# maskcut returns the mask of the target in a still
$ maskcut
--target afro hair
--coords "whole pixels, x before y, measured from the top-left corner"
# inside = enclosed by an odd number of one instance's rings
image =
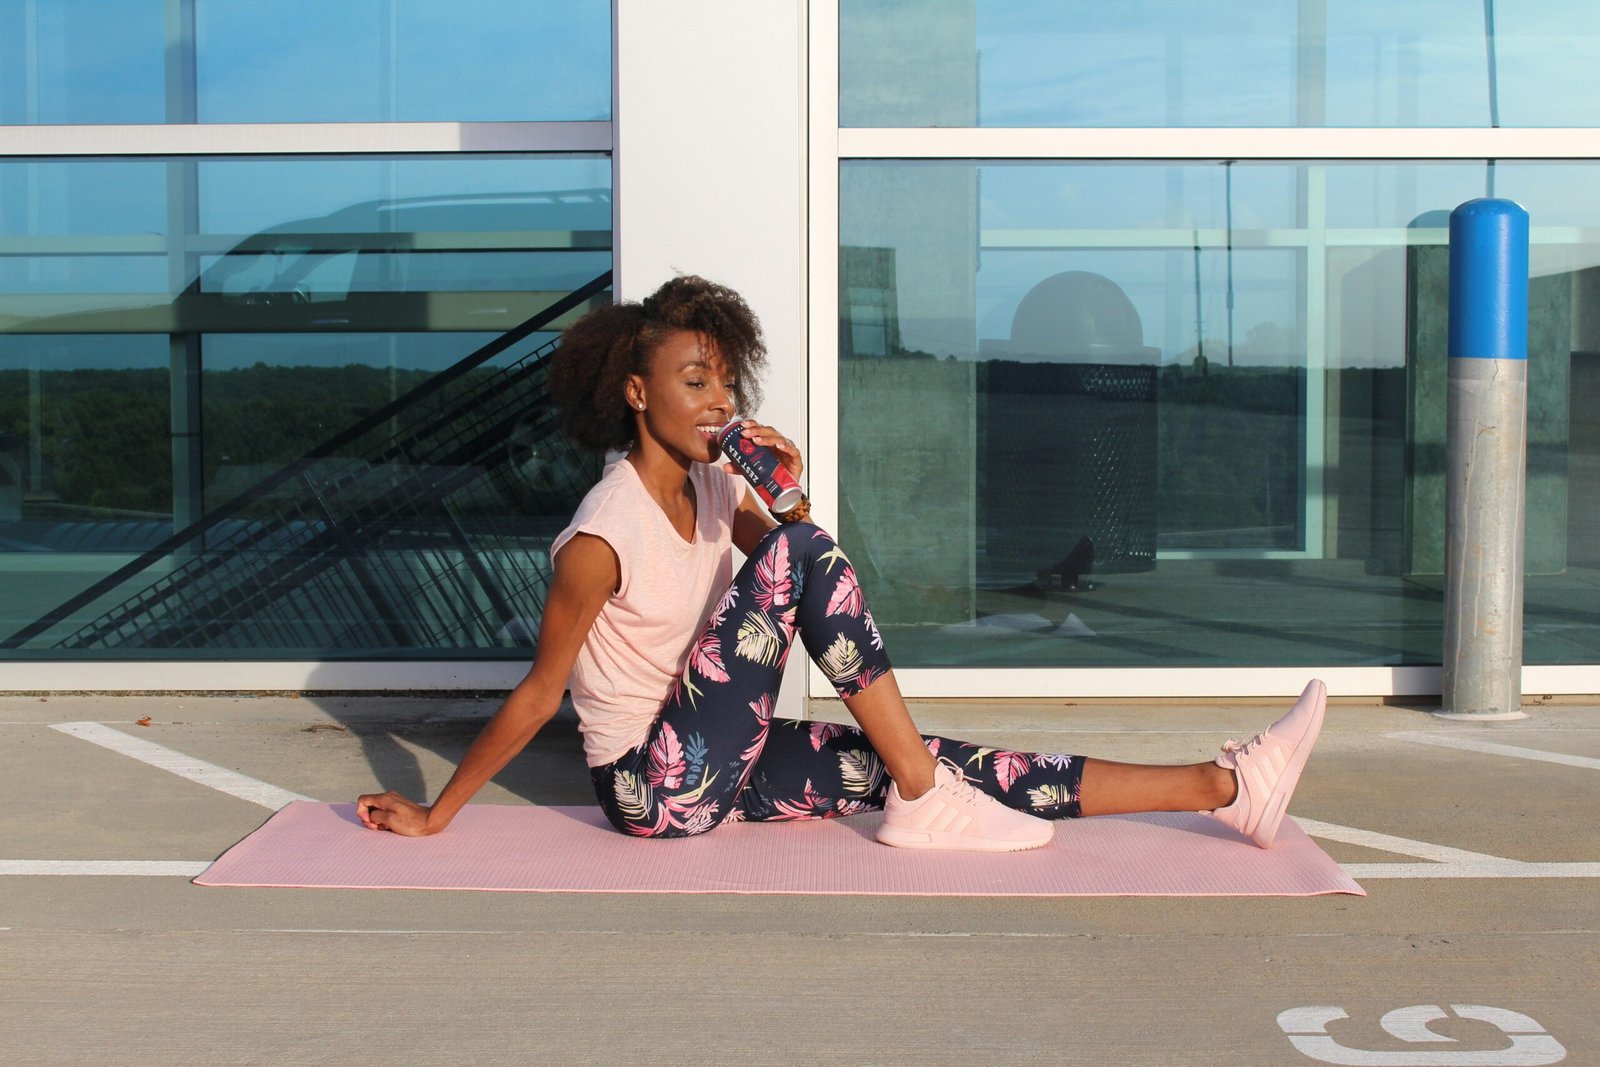
[[[587,313],[565,330],[552,359],[549,382],[567,433],[580,445],[598,451],[625,449],[633,443],[636,422],[623,392],[628,375],[647,375],[656,349],[676,331],[694,331],[723,358],[735,383],[731,391],[741,413],[752,410],[760,401],[758,374],[766,365],[766,348],[758,319],[736,291],[697,276],[685,275],[670,280],[641,302],[622,302]]]

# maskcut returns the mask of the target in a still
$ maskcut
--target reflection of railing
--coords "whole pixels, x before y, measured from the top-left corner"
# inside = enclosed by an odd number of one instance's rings
[[[505,367],[484,367],[609,288],[608,271],[280,470],[0,643],[13,650],[38,640],[59,649],[312,649],[330,652],[364,649],[473,648],[527,641],[536,629],[550,570],[545,548],[595,474],[593,460],[577,452],[560,434],[545,386],[551,342],[527,352]],[[186,553],[170,570],[84,624],[69,629],[67,620]]]

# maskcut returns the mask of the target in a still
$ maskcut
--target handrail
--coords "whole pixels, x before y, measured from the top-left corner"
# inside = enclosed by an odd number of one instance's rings
[[[251,486],[139,556],[1,641],[0,649],[17,649],[169,554],[179,546],[196,539],[289,480],[301,475],[319,460],[325,459],[409,408],[431,396],[610,287],[613,273],[608,270],[442,371],[378,409]]]

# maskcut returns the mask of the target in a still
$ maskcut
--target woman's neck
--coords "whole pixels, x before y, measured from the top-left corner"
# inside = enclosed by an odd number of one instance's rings
[[[642,483],[654,498],[666,505],[670,501],[685,499],[689,493],[689,459],[671,454],[658,444],[645,438],[636,443],[625,457],[633,466]]]

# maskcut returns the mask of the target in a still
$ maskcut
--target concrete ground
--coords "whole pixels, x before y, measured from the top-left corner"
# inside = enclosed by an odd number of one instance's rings
[[[6,1064],[558,1064],[692,1061],[703,1064],[1597,1064],[1600,1052],[1600,706],[1531,706],[1529,720],[1499,725],[1447,723],[1410,708],[1336,702],[1292,810],[1370,894],[1311,898],[963,898],[441,893],[196,888],[188,877],[267,818],[270,790],[254,801],[202,784],[207,765],[319,799],[342,800],[379,787],[436,792],[493,703],[459,698],[0,696],[6,806],[0,818],[0,1058]],[[1207,758],[1224,737],[1251,734],[1275,716],[1270,705],[1091,706],[922,703],[914,709],[924,729],[1014,746],[1167,762]],[[582,804],[591,800],[574,724],[561,719],[479,799],[493,803]],[[50,729],[60,723],[94,723],[192,759],[159,765],[90,742],[97,728]]]

